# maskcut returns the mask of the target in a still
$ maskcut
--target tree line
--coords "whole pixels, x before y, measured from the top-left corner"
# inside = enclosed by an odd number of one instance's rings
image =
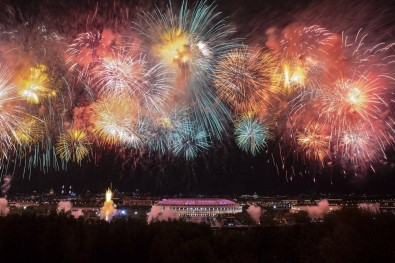
[[[206,224],[198,224],[181,221],[155,222],[148,224],[142,219],[124,218],[115,219],[111,221],[75,219],[67,214],[41,216],[34,214],[12,215],[0,218],[0,262],[113,262],[126,260],[130,262],[395,262],[395,215],[387,213],[371,214],[355,209],[344,209],[338,212],[326,216],[322,222],[314,223],[304,220],[292,225],[267,225],[248,229],[236,230],[230,228],[214,231]]]

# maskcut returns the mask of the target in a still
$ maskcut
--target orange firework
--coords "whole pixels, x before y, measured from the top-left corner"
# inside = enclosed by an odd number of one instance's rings
[[[22,122],[22,118],[19,116],[23,114],[23,109],[18,104],[19,101],[15,93],[15,86],[11,82],[11,73],[7,67],[1,64],[0,65],[0,156],[1,160],[3,157],[8,158],[8,150],[15,150],[15,137],[18,131],[23,127]]]
[[[37,104],[41,103],[43,99],[55,97],[57,92],[51,85],[51,80],[47,72],[47,68],[44,64],[40,64],[34,67],[30,67],[30,72],[29,76],[23,79],[19,86],[19,95],[23,98],[28,102],[33,104]]]
[[[307,158],[323,162],[324,159],[330,157],[330,141],[331,137],[325,133],[326,131],[321,124],[317,123],[310,123],[304,130],[303,132],[298,133],[297,138],[297,142],[299,146],[306,156]]]
[[[66,62],[70,67],[70,71],[77,70],[79,71],[79,78],[89,75],[89,71],[95,67],[97,62],[101,58],[106,58],[113,57],[113,53],[116,51],[117,45],[121,42],[121,38],[118,34],[114,34],[110,29],[105,28],[102,32],[98,31],[89,32],[85,33],[81,33],[75,38],[66,51]]]
[[[271,87],[270,85],[270,90],[275,94],[283,96],[293,96],[298,93],[301,89],[305,85],[306,75],[305,69],[303,63],[297,61],[293,61],[289,62],[283,61],[272,73],[272,77],[273,81]]]
[[[91,71],[91,82],[98,92],[100,96],[106,96],[109,94],[112,96],[128,96],[132,98],[142,106],[152,111],[160,108],[164,102],[167,92],[172,89],[173,80],[171,77],[171,73],[163,64],[150,61],[142,54],[134,55],[131,50],[125,50],[121,49],[114,57],[100,59],[98,65]]]
[[[348,127],[343,133],[339,134],[339,151],[347,165],[350,164],[355,167],[364,167],[367,163],[371,163],[378,160],[381,147],[380,136],[375,135],[375,131],[363,125],[359,125],[352,127]]]
[[[271,73],[275,63],[275,60],[270,53],[259,50],[249,50],[245,48],[243,49],[237,49],[232,51],[221,60],[216,70],[215,69],[216,78],[214,82],[219,97],[228,103],[240,113],[252,110],[258,111],[266,105],[270,103],[270,97],[273,95],[268,91],[271,84]]]
[[[27,117],[23,119],[22,120],[19,127],[18,128],[15,133],[16,142],[22,145],[29,145],[37,143],[43,138],[44,133],[43,128],[42,121],[32,117]]]
[[[305,26],[296,24],[292,24],[282,31],[282,36],[280,42],[282,56],[289,58],[294,57],[299,57],[304,58],[308,57],[315,60],[319,58],[322,59],[322,56],[328,55],[327,52],[333,45],[337,41],[337,37],[326,29],[317,25],[309,26]]]
[[[154,48],[154,52],[159,54],[159,55],[166,63],[180,67],[186,64],[190,60],[192,59],[192,52],[188,34],[183,29],[179,28],[172,28],[162,34],[160,40]]]
[[[98,139],[108,145],[114,146],[117,145],[135,147],[142,143],[143,137],[140,133],[139,126],[140,125],[138,104],[127,96],[117,97],[109,96],[101,98],[101,99],[93,105],[93,113],[95,117],[93,133],[98,137]]]
[[[367,73],[362,75],[358,75],[355,79],[345,79],[341,78],[335,81],[333,85],[323,88],[321,103],[322,108],[321,111],[324,116],[331,122],[337,126],[336,129],[341,129],[346,126],[361,121],[369,123],[375,120],[383,118],[388,105],[383,97],[385,96],[385,91],[378,78],[375,78]]]

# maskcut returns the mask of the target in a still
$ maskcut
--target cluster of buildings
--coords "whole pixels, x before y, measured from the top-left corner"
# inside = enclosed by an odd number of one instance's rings
[[[236,197],[220,198],[195,197],[187,198],[164,198],[133,193],[125,193],[115,192],[114,196],[112,200],[117,209],[116,216],[137,217],[146,218],[148,214],[153,206],[159,207],[161,212],[169,209],[179,217],[193,219],[199,218],[204,219],[222,217],[238,214],[244,212],[246,208],[252,205],[260,206],[265,211],[293,214],[303,211],[307,211],[308,207],[315,206],[323,199],[327,200],[328,211],[331,212],[339,209],[343,207],[357,207],[361,204],[376,204],[380,211],[395,213],[395,197],[387,196],[345,195],[340,197],[322,196],[274,196],[244,195]],[[30,195],[17,194],[13,196],[8,196],[8,202],[11,212],[20,213],[26,210],[32,210],[40,214],[47,214],[54,210],[60,202],[69,201],[72,205],[72,212],[78,212],[87,218],[99,218],[100,214],[100,210],[103,206],[105,199],[104,193],[95,195],[91,194],[87,194],[83,196],[79,196],[73,193],[70,186],[66,191],[64,187],[61,194],[57,195],[52,191],[46,194],[39,194],[35,193]]]

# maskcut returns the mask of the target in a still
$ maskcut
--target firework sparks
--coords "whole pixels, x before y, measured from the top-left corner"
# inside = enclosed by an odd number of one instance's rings
[[[330,136],[326,135],[326,130],[318,123],[310,123],[305,130],[297,135],[297,141],[300,146],[301,150],[304,152],[307,157],[313,159],[318,160],[322,162],[325,158],[330,157]]]
[[[187,160],[195,158],[200,151],[209,149],[208,137],[206,132],[202,129],[197,129],[190,125],[194,128],[179,130],[175,133],[172,134],[171,149],[175,156],[183,156]]]
[[[71,161],[80,163],[83,159],[89,155],[91,151],[91,144],[87,135],[84,131],[76,129],[71,129],[73,130],[69,130],[65,133],[60,134],[59,138],[56,145],[56,152],[60,157],[62,159],[67,161]]]
[[[263,125],[251,114],[246,114],[239,119],[236,123],[234,133],[237,145],[243,150],[252,154],[255,155],[261,151],[267,145],[267,141],[273,136],[268,129],[268,128]]]
[[[394,146],[395,124],[393,116],[394,100],[394,43],[386,44],[359,32],[350,36],[335,30],[331,32],[320,25],[291,23],[283,29],[268,29],[267,49],[258,45],[254,48],[242,45],[240,40],[232,37],[235,31],[220,14],[214,5],[200,0],[191,9],[185,0],[178,10],[170,4],[163,10],[158,8],[149,13],[144,11],[137,20],[130,21],[137,32],[127,29],[127,8],[121,10],[122,27],[108,20],[99,20],[100,12],[95,12],[86,22],[86,32],[78,34],[73,31],[52,32],[41,21],[2,27],[0,53],[0,62],[7,61],[8,68],[0,65],[0,159],[14,164],[18,162],[30,166],[48,167],[51,161],[56,168],[69,162],[81,162],[102,149],[143,152],[167,154],[191,160],[228,134],[234,124],[234,138],[239,148],[255,156],[268,146],[269,140],[273,139],[273,149],[268,149],[277,168],[287,172],[289,162],[300,161],[325,165],[324,161],[337,162],[345,168],[362,169],[386,158],[386,151]],[[277,150],[281,157],[272,157]],[[333,30],[334,25],[323,23]]]
[[[0,141],[1,155],[6,158],[8,150],[12,150],[14,147],[13,143],[18,130],[22,127],[21,123],[21,119],[19,116],[22,110],[17,104],[18,100],[15,93],[15,87],[10,83],[11,75],[10,71],[7,67],[0,64]]]
[[[43,137],[44,133],[43,132],[42,121],[32,117],[25,117],[27,118],[22,119],[20,127],[16,131],[15,136],[17,143],[24,145],[30,145],[38,143]]]
[[[79,71],[79,76],[80,80],[83,76],[88,76],[90,71],[95,65],[100,58],[104,58],[113,57],[115,51],[116,51],[118,42],[120,42],[120,37],[112,33],[112,31],[106,28],[102,32],[96,31],[81,33],[74,39],[72,45],[71,43],[66,51],[67,59],[66,64],[70,65],[70,71],[77,70]]]
[[[226,25],[225,20],[217,20],[218,14],[213,5],[206,5],[204,1],[197,3],[192,11],[188,9],[187,2],[183,2],[179,12],[174,13],[170,5],[166,14],[157,9],[153,14],[143,13],[142,18],[144,22],[135,26],[144,38],[153,55],[171,68],[177,71],[178,86],[175,90],[186,95],[181,97],[181,101],[171,101],[179,106],[190,105],[192,119],[197,125],[205,129],[208,134],[220,139],[225,129],[225,121],[230,119],[229,111],[217,97],[215,91],[211,85],[214,78],[214,69],[218,60],[233,48],[237,47],[234,41],[228,40],[235,30]]]
[[[30,75],[25,79],[21,82],[20,86],[19,95],[23,98],[28,102],[33,104],[37,104],[41,103],[43,99],[55,97],[58,92],[50,87],[51,82],[50,78],[47,73],[47,67],[42,64],[38,65],[38,66],[30,68]]]
[[[151,66],[147,58],[140,54],[136,56],[125,51],[120,51],[116,57],[101,59],[99,64],[92,72],[92,85],[98,88],[98,93],[102,96],[110,95],[112,96],[116,95],[121,96],[126,94],[139,102],[144,107],[151,110],[155,109],[159,110],[163,104],[167,93],[172,89],[172,85],[171,71],[167,70],[161,63]]]
[[[243,112],[253,110],[257,107],[263,107],[269,103],[269,99],[271,95],[268,90],[271,84],[271,79],[270,79],[274,64],[274,60],[270,53],[257,50],[250,50],[246,49],[237,49],[232,51],[223,58],[216,69],[216,77],[214,84],[218,92],[220,98],[224,100],[230,104],[240,112]]]
[[[93,133],[98,137],[100,141],[106,144],[115,146],[118,145],[137,147],[142,143],[143,137],[140,133],[139,124],[140,126],[138,106],[133,100],[128,99],[128,97],[105,97],[94,104],[93,109],[95,117]]]

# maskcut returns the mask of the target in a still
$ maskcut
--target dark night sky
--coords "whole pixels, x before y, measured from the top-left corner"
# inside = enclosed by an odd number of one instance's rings
[[[324,192],[341,193],[395,193],[395,176],[394,155],[388,164],[377,169],[375,173],[360,173],[356,176],[349,171],[345,176],[339,167],[321,169],[313,164],[308,167],[295,165],[296,175],[290,180],[290,174],[283,172],[277,173],[269,155],[263,154],[253,157],[238,150],[231,138],[227,138],[221,143],[216,143],[214,147],[193,161],[187,162],[168,157],[148,156],[135,153],[126,162],[110,153],[98,164],[90,163],[79,166],[70,166],[68,171],[44,173],[34,170],[31,175],[18,173],[14,177],[11,192],[47,191],[52,187],[59,191],[62,184],[72,185],[77,193],[82,193],[88,189],[94,192],[101,192],[112,183],[114,187],[122,191],[132,191],[138,189],[143,192],[151,192],[160,194],[191,193],[224,194],[251,194],[255,192],[262,194],[291,194]],[[308,1],[288,0],[266,1],[252,0],[236,1],[217,0],[218,10],[229,16],[230,22],[237,28],[239,36],[245,37],[244,43],[263,45],[266,39],[265,30],[272,26],[281,28],[292,23],[318,23],[339,34],[342,30],[356,30],[364,28],[377,35],[377,40],[388,40],[394,36],[394,17],[395,9],[392,1],[387,0],[369,1]],[[53,10],[57,10],[67,16],[68,9],[79,8],[93,11],[97,1],[49,1],[45,1]],[[41,1],[16,1],[5,1],[0,6],[11,3],[27,18],[40,19],[44,14],[38,12]],[[298,175],[298,171],[304,171],[309,170],[309,174]],[[4,21],[5,17],[3,13],[0,21]],[[139,1],[129,1],[131,5]],[[64,24],[65,32],[69,25]],[[154,1],[155,4],[163,1]]]

